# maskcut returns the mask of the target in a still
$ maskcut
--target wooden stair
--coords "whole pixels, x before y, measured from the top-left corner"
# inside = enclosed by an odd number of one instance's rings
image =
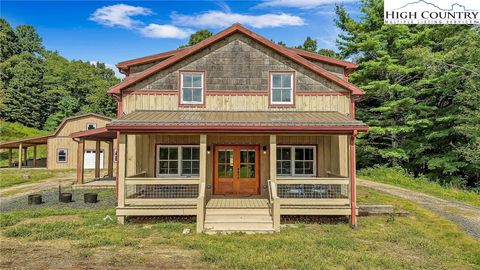
[[[273,222],[266,199],[217,199],[218,200],[229,200],[227,201],[213,201],[213,198],[207,205],[204,226],[206,233],[216,233],[220,232],[225,233],[235,232],[256,233],[263,232],[265,233],[274,232],[273,227]]]

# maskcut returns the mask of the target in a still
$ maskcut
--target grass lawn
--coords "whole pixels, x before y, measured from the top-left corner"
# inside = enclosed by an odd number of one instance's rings
[[[151,267],[175,268],[264,269],[480,269],[480,242],[464,234],[456,225],[432,212],[404,200],[361,187],[357,190],[359,203],[392,204],[397,208],[409,211],[412,215],[405,217],[387,216],[359,217],[359,227],[353,230],[346,223],[324,224],[306,224],[300,223],[282,229],[282,233],[249,235],[243,234],[219,235],[209,235],[192,233],[183,235],[181,230],[188,228],[195,232],[195,225],[191,223],[167,222],[152,224],[136,224],[118,225],[113,221],[102,219],[107,215],[114,217],[114,209],[78,209],[49,207],[40,209],[5,212],[0,214],[0,240],[9,245],[0,245],[1,254],[7,254],[18,266],[27,265],[32,261],[43,267],[52,267],[58,261],[70,263],[73,269],[87,265],[93,268],[144,269]],[[0,269],[10,265],[6,257],[0,261]]]
[[[376,168],[367,168],[362,170],[358,173],[358,177],[360,178],[397,186],[407,189],[421,192],[441,198],[459,201],[471,205],[480,207],[480,194],[475,192],[451,187],[444,187],[434,182],[429,181],[424,178],[413,178],[400,169],[381,167]]]
[[[59,169],[55,170],[39,169],[4,169],[0,171],[0,188],[4,188],[13,186],[23,184],[38,182],[51,178],[57,178],[66,177],[72,175],[76,171],[72,169]]]

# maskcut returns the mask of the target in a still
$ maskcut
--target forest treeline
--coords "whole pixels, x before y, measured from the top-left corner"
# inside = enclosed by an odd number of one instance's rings
[[[480,190],[480,67],[480,27],[468,25],[387,25],[383,23],[383,0],[363,0],[360,19],[353,19],[343,6],[337,6],[335,23],[342,31],[337,40],[338,51],[317,48],[317,41],[309,37],[297,48],[359,63],[359,69],[350,76],[350,81],[367,92],[357,104],[357,118],[371,126],[367,134],[359,134],[357,142],[357,154],[358,168],[378,166],[402,167],[415,176],[425,176],[444,185]],[[112,71],[103,65],[79,61],[68,61],[56,53],[44,49],[39,36],[31,26],[20,26],[13,30],[6,21],[1,20],[0,72],[1,80],[1,119],[47,130],[53,129],[64,116],[90,111],[115,116],[115,102],[105,93],[109,87],[119,82]],[[207,30],[201,30],[191,36],[187,44],[181,47],[193,45],[213,35]],[[284,42],[278,41],[279,45],[286,46]]]
[[[42,43],[42,39],[33,27],[28,25],[19,25],[14,30],[5,19],[0,18],[0,118],[7,121],[20,123],[26,126],[50,131],[56,128],[63,118],[85,112],[94,112],[109,116],[116,116],[116,102],[105,91],[121,81],[115,77],[114,72],[101,63],[93,63],[77,60],[69,61],[56,52],[45,49]]]

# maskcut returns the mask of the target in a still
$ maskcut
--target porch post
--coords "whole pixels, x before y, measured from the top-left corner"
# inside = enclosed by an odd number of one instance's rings
[[[83,184],[84,182],[84,155],[85,141],[82,137],[81,139],[79,139],[77,147],[77,177],[76,175],[77,180],[77,184]]]
[[[101,141],[97,140],[96,142],[95,140],[96,145],[95,160],[95,178],[99,178],[100,176],[100,145]]]
[[[36,167],[37,151],[37,145],[34,145],[33,148],[33,167]]]
[[[113,177],[113,168],[114,154],[113,143],[113,139],[112,141],[108,142],[109,149],[108,154],[109,158],[108,163],[108,174],[107,172],[108,177]]]
[[[11,167],[12,165],[12,148],[9,148],[9,152],[8,157],[9,155],[9,160],[8,167]]]
[[[127,151],[126,147],[127,141],[127,134],[120,134],[118,141],[117,157],[118,165],[118,195],[117,202],[118,208],[123,208],[125,205],[125,179],[126,169],[127,155],[126,157]],[[117,221],[120,225],[125,223],[125,216],[117,216]]]
[[[202,232],[204,228],[205,209],[205,188],[206,182],[207,160],[207,135],[201,133],[200,138],[200,151],[199,174],[200,179],[199,186],[199,195],[197,203],[197,219],[196,224],[198,233]]]
[[[273,189],[277,188],[277,165],[276,161],[277,144],[276,135],[271,134],[270,137],[270,180],[272,181],[273,185],[272,184]],[[280,205],[278,199],[274,198],[273,201],[272,217],[273,221],[273,227],[274,231],[280,231]],[[273,194],[276,194],[276,190],[273,190]],[[272,191],[269,190],[269,192],[272,192]]]
[[[22,167],[22,143],[19,144],[18,153],[18,169],[21,169]]]
[[[350,222],[352,227],[354,228],[357,226],[356,211],[356,175],[355,152],[355,137],[357,133],[356,129],[349,139],[350,143],[349,144],[349,166],[350,172],[349,170],[350,182],[350,195],[351,215]]]
[[[27,168],[28,166],[28,146],[26,146],[26,148],[25,146],[23,150],[24,152],[24,158],[23,156],[24,160],[24,164]]]

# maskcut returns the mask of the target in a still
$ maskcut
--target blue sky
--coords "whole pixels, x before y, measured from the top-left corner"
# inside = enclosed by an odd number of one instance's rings
[[[85,1],[81,2],[71,1],[2,1],[0,9],[1,16],[7,19],[13,27],[23,24],[33,25],[41,36],[47,49],[55,50],[68,59],[78,59],[86,61],[98,61],[111,65],[126,60],[175,49],[188,41],[189,34],[199,29],[208,29],[215,33],[237,22],[266,37],[275,41],[283,41],[290,46],[301,44],[308,35],[318,40],[319,48],[335,49],[335,40],[339,31],[335,26],[333,20],[335,3],[343,3],[354,16],[359,16],[359,0],[265,0],[260,1]]]

